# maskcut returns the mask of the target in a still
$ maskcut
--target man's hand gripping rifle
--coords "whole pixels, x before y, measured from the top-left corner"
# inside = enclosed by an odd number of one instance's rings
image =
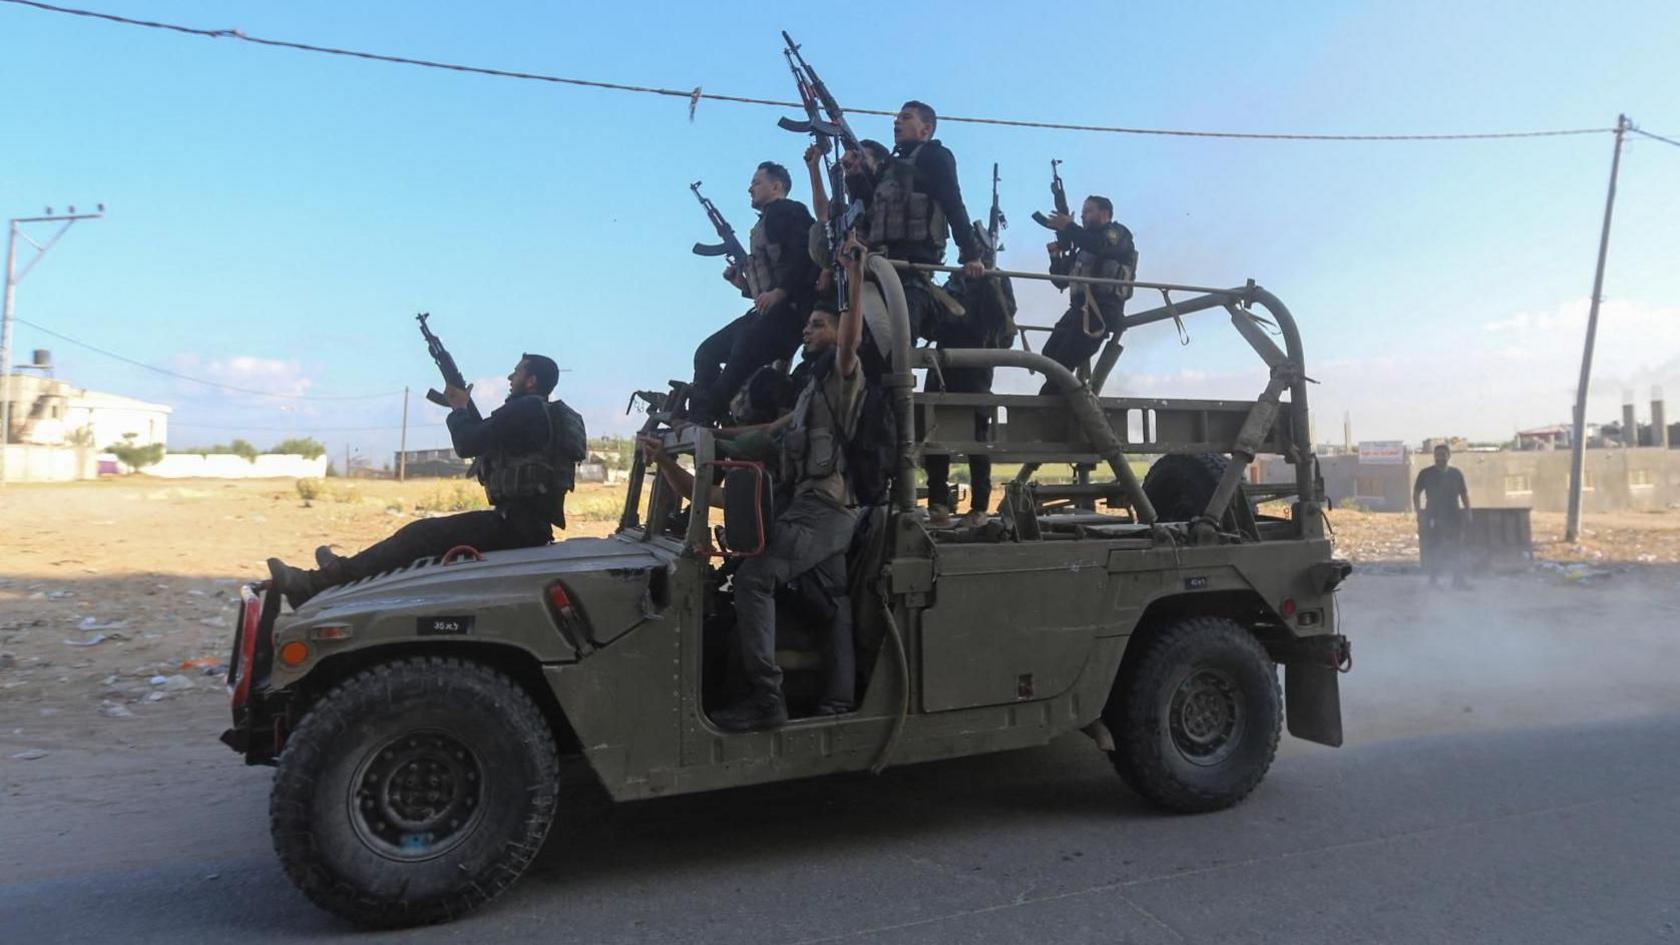
[[[429,353],[439,369],[445,384],[462,389],[470,389],[452,356],[443,345],[438,337],[430,331],[427,322],[430,313],[421,313],[416,315],[420,330],[427,344]],[[452,408],[446,396],[435,389],[428,389],[425,396],[428,401],[446,408]]]
[[[721,240],[715,244],[694,243],[692,250],[694,254],[707,257],[724,256],[731,267],[739,268],[748,255],[747,251],[739,241],[730,225],[712,202],[700,193],[701,180],[691,183],[690,188],[698,199]]]
[[[803,58],[800,48],[784,30],[784,53],[794,77],[806,115],[804,120],[780,118],[777,126],[789,131],[811,134],[817,143],[825,148],[838,147],[843,150],[862,151],[859,140],[850,128],[841,107],[811,66]],[[840,253],[851,230],[863,213],[862,201],[848,194],[838,153],[828,165],[831,208],[845,208],[830,211],[827,228],[827,235],[841,312],[846,310],[850,296],[845,267],[840,262]]]

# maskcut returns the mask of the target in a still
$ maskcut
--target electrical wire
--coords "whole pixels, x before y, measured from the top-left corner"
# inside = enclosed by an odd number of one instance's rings
[[[1678,147],[1680,147],[1680,141],[1652,133],[1630,125],[1628,130],[1663,143]]]
[[[684,90],[564,77],[515,70],[467,65],[252,36],[235,29],[205,29],[158,21],[143,20],[94,11],[59,6],[32,0],[0,0],[4,3],[55,13],[210,38],[228,38],[253,44],[335,56],[489,76],[677,98],[689,102],[691,107],[700,100],[795,109],[804,107],[798,102],[703,92],[702,86]],[[1417,134],[1335,134],[1242,132],[1147,128],[953,115],[941,115],[941,122],[1112,134],[1260,140],[1311,141],[1454,141],[1553,137],[1610,133],[1616,129],[1603,127],[1523,131]],[[848,113],[894,117],[898,110],[847,108]]]
[[[259,390],[226,384],[192,376],[130,358],[45,327],[23,318],[14,316],[14,321],[56,338],[118,361],[174,378],[232,392],[288,400],[321,401],[368,400],[402,396],[400,392],[342,395],[293,394]]]

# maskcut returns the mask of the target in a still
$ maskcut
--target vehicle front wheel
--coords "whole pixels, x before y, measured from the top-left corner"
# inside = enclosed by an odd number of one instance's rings
[[[1126,783],[1149,801],[1174,812],[1195,813],[1224,809],[1244,799],[1262,780],[1275,754],[1281,727],[1281,696],[1273,661],[1252,634],[1231,619],[1217,617],[1196,617],[1183,620],[1132,644],[1145,649],[1130,656],[1120,674],[1103,715],[1117,746],[1109,757]]]
[[[551,729],[530,696],[510,678],[489,667],[458,659],[416,658],[377,665],[338,684],[314,705],[290,737],[279,760],[269,808],[273,841],[287,875],[317,905],[363,927],[395,928],[445,921],[468,911],[500,893],[522,874],[542,845],[555,814],[559,765]]]

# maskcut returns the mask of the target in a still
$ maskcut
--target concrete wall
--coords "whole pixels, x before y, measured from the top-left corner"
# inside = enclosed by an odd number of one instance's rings
[[[259,455],[253,463],[240,456],[228,454],[185,454],[171,453],[159,463],[141,470],[145,475],[163,478],[320,478],[325,476],[328,460],[325,455],[312,459],[306,459],[300,455]]]
[[[5,446],[3,475],[6,482],[48,482],[90,479],[97,477],[97,451],[91,448],[13,444]]]
[[[1492,508],[1529,508],[1544,512],[1566,512],[1571,458],[1568,450],[1533,451],[1455,452],[1451,463],[1464,474],[1473,506]],[[1583,511],[1654,510],[1680,506],[1680,449],[1639,448],[1635,449],[1589,449],[1585,456],[1586,479],[1582,500]],[[1328,497],[1338,505],[1352,501],[1372,511],[1412,511],[1411,491],[1418,473],[1433,462],[1429,454],[1411,454],[1403,465],[1360,464],[1355,455],[1319,457]],[[1276,456],[1257,459],[1260,482],[1293,481],[1293,469]]]

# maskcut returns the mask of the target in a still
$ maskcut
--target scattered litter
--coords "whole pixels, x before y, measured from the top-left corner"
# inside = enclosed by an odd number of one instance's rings
[[[183,670],[204,667],[214,667],[218,662],[217,658],[209,656],[203,656],[183,661],[179,664],[179,668]]]
[[[104,678],[103,685],[110,686],[117,684],[120,677],[116,674],[111,674]]]
[[[109,718],[130,718],[134,716],[134,713],[123,705],[105,700],[101,705],[99,711],[99,715]]]
[[[45,598],[55,600],[72,598],[76,595],[73,591],[58,590],[46,592]]]
[[[66,638],[62,642],[66,645],[77,647],[88,647],[95,646],[110,638],[105,634],[101,633],[97,633],[89,638],[81,640],[75,640]]]
[[[201,625],[213,627],[222,627],[227,623],[226,618],[222,617],[209,617],[198,620]]]
[[[18,760],[25,761],[36,760],[47,756],[48,752],[38,749],[30,749],[14,753],[8,756],[11,760]]]
[[[120,629],[127,625],[127,620],[115,620],[101,623],[96,616],[88,616],[82,618],[77,625],[77,629],[85,631],[92,630]]]
[[[150,685],[157,686],[161,686],[167,681],[167,677],[163,675],[153,675],[148,681]]]
[[[206,592],[199,589],[190,589],[186,592],[189,596],[200,597],[206,596]]]
[[[185,675],[176,674],[166,677],[161,684],[163,689],[170,692],[187,690],[195,687],[193,680]]]
[[[155,691],[147,694],[144,701],[151,702],[157,702],[161,701],[166,697],[164,692],[159,691]]]

